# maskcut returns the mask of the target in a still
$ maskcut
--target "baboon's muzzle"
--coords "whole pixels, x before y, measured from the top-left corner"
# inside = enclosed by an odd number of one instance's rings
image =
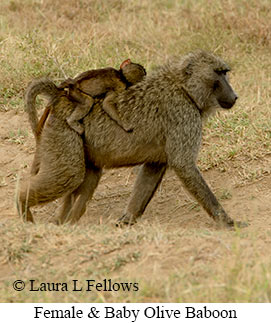
[[[221,81],[221,86],[222,90],[220,95],[218,97],[218,101],[221,107],[225,109],[230,109],[235,103],[238,97],[237,95],[229,83],[226,77],[223,77]]]
[[[218,100],[220,106],[225,109],[229,109],[232,108],[232,107],[235,103],[238,98],[238,96],[233,92],[234,93],[233,97],[229,100],[225,101],[221,100]]]

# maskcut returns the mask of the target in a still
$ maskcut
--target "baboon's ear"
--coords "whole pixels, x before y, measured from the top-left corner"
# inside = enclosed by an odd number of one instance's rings
[[[121,69],[122,69],[126,66],[130,64],[131,64],[131,60],[129,59],[127,59],[121,63],[120,68]]]

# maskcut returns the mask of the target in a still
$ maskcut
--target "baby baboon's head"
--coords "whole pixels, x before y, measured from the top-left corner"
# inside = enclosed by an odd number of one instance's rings
[[[121,64],[120,69],[124,77],[129,84],[129,85],[133,85],[142,80],[146,74],[146,71],[142,65],[131,62],[131,61],[132,60],[128,59]]]

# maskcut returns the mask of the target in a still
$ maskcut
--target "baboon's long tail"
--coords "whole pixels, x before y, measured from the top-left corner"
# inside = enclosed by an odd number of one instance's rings
[[[25,96],[25,105],[26,103],[25,109],[28,114],[28,116],[31,128],[34,134],[36,139],[37,139],[37,133],[38,117],[36,107],[36,97],[41,94],[45,96],[52,102],[53,100],[59,96],[60,91],[57,87],[50,79],[46,78],[41,78],[33,81],[28,85]]]

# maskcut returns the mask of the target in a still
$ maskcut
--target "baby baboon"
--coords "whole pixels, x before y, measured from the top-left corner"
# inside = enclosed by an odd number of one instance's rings
[[[203,207],[214,220],[226,226],[233,226],[235,223],[226,213],[206,183],[196,165],[201,140],[202,126],[202,119],[216,108],[230,109],[235,103],[237,96],[229,84],[226,74],[230,69],[225,62],[212,54],[202,51],[197,51],[179,59],[175,59],[155,70],[143,79],[143,81],[118,94],[116,100],[120,117],[128,121],[135,129],[130,135],[123,131],[100,110],[101,102],[94,103],[93,111],[82,120],[85,128],[84,144],[82,138],[68,126],[65,120],[72,110],[72,102],[65,96],[54,101],[52,111],[41,135],[40,150],[40,170],[38,174],[31,177],[29,182],[19,193],[19,210],[27,220],[33,221],[30,207],[44,202],[48,202],[64,195],[64,203],[58,220],[59,224],[65,222],[75,223],[85,211],[87,202],[92,196],[101,176],[102,168],[110,168],[143,164],[136,181],[130,201],[123,217],[119,220],[120,224],[133,223],[141,216],[160,183],[167,167],[172,167],[187,189]],[[56,97],[55,90],[50,93],[53,101]]]
[[[85,117],[90,111],[94,103],[94,98],[107,94],[106,95],[102,106],[104,110],[112,119],[116,121],[118,125],[128,132],[132,131],[131,127],[125,124],[120,118],[116,109],[115,98],[117,93],[124,90],[128,87],[142,80],[146,73],[144,67],[138,64],[132,63],[130,59],[126,59],[120,66],[119,70],[108,68],[87,71],[72,79],[67,79],[59,85],[60,89],[68,88],[68,97],[76,102],[74,110],[67,119],[68,125],[80,134],[83,134],[84,130],[83,125],[78,121]]]

